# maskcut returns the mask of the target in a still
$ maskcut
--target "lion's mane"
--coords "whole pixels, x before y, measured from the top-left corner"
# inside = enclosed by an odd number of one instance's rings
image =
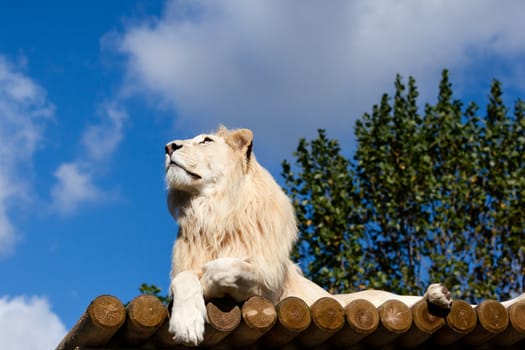
[[[253,265],[258,267],[258,277],[264,289],[260,293],[274,300],[278,300],[291,265],[289,258],[290,251],[297,235],[297,227],[293,208],[288,198],[270,174],[257,161],[252,153],[252,133],[242,135],[239,141],[239,131],[226,129],[221,127],[214,135],[223,138],[234,151],[233,157],[227,157],[232,164],[231,171],[222,175],[229,178],[211,192],[205,190],[195,193],[169,189],[168,205],[179,224],[179,233],[173,251],[173,261],[172,278],[180,272],[187,270],[199,271],[206,262],[223,257],[248,258]],[[207,156],[205,160],[213,164],[214,160]],[[197,159],[203,155],[195,155]]]

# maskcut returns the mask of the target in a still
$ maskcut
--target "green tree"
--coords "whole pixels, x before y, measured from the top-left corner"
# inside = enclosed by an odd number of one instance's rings
[[[165,307],[169,304],[171,300],[169,296],[161,294],[162,290],[160,288],[153,284],[142,283],[140,287],[139,288],[139,292],[142,294],[152,295],[157,297],[162,303]]]
[[[284,177],[295,208],[299,227],[301,243],[294,248],[293,256],[301,262],[303,269],[309,272],[309,276],[332,292],[358,286],[364,279],[366,263],[362,258],[359,264],[355,264],[355,257],[363,257],[363,250],[359,241],[363,227],[357,224],[356,213],[352,208],[357,207],[353,204],[358,200],[352,181],[350,162],[340,154],[340,146],[336,140],[328,140],[324,132],[320,130],[317,139],[308,144],[305,139],[301,139],[296,153],[297,161],[303,171],[299,175],[294,174],[289,163],[284,160],[282,173]]]
[[[401,293],[420,293],[430,281],[444,281],[455,295],[472,301],[495,296],[506,298],[515,293],[523,291],[525,258],[524,246],[525,212],[525,137],[524,104],[518,100],[511,116],[503,103],[500,82],[493,81],[485,116],[478,116],[478,108],[474,103],[464,104],[454,96],[446,69],[442,75],[436,105],[426,104],[421,114],[418,107],[416,82],[411,76],[406,87],[400,76],[396,76],[394,97],[384,94],[379,104],[357,121],[355,128],[357,148],[352,161],[342,156],[337,140],[329,140],[321,129],[316,140],[308,142],[302,138],[295,154],[297,167],[283,161],[285,189],[291,197],[297,211],[301,240],[295,255],[312,279],[331,290],[346,291],[362,287],[384,288]]]

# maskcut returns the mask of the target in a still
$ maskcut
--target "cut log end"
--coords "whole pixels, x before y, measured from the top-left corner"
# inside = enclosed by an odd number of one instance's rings
[[[504,331],[507,327],[509,323],[509,316],[507,311],[503,305],[498,302],[494,300],[484,300],[476,309],[479,321],[482,327],[489,332],[494,334],[498,334]]]
[[[131,301],[127,308],[128,318],[137,328],[144,329],[152,328],[156,329],[161,326],[167,316],[166,310],[164,306],[158,298],[152,295],[140,295]]]
[[[89,306],[87,312],[92,323],[97,327],[107,329],[113,329],[117,330],[123,323],[126,317],[126,312],[122,303],[115,297],[108,295],[103,295],[96,298]]]
[[[339,330],[344,326],[345,318],[344,310],[342,306],[334,299],[329,297],[325,297],[317,300],[311,307],[311,312],[312,320],[316,327],[323,331],[331,332],[335,332]]]
[[[522,300],[510,306],[508,310],[509,314],[509,319],[512,326],[515,330],[525,336],[525,300]]]
[[[470,304],[464,301],[460,300],[455,300],[452,304],[450,312],[446,318],[446,324],[456,333],[461,335],[466,334],[473,330],[476,326],[477,322],[477,316],[475,311]]]
[[[86,311],[72,329],[63,339],[57,347],[57,350],[67,350],[74,349],[79,346],[88,346],[97,347],[104,346],[108,343],[123,324],[126,318],[126,312],[124,307],[120,300],[115,297],[108,295],[101,295],[91,302]]]
[[[273,348],[277,348],[288,344],[302,332],[306,330],[311,323],[311,316],[309,307],[302,299],[295,297],[288,297],[279,302],[276,306],[277,318],[275,325],[262,339],[262,343],[267,347]]]
[[[208,322],[206,325],[203,345],[214,345],[218,343],[234,330],[240,323],[241,319],[241,312],[239,307],[232,299],[215,299],[206,304],[208,318]]]
[[[405,304],[400,301],[396,300],[388,300],[379,307],[378,310],[381,321],[381,323],[385,328],[387,330],[392,333],[400,334],[409,330],[412,323],[412,313],[410,309]]]
[[[258,296],[254,296],[249,299],[243,304],[242,311],[242,316],[244,321],[248,327],[252,328],[256,328],[262,330],[267,330],[271,328],[276,321],[277,317],[277,313],[274,306],[268,299]]]
[[[240,347],[252,344],[268,332],[276,322],[277,318],[277,313],[273,304],[268,299],[258,296],[253,296],[244,303],[241,310],[242,316],[241,324],[229,336],[227,340],[228,344],[234,347]]]
[[[302,300],[298,298],[294,297],[290,297],[281,301],[276,307],[277,311],[278,319],[281,325],[288,330],[294,332],[300,332],[306,329],[310,325],[311,321],[310,309],[306,303]]]
[[[337,332],[342,329],[345,324],[345,319],[344,310],[340,303],[334,299],[329,297],[324,297],[317,300],[310,308],[312,321],[308,329],[298,337],[299,342],[305,346],[311,347],[316,346],[324,342]]]
[[[443,316],[436,314],[431,305],[425,299],[413,305],[411,309],[412,310],[413,322],[417,329],[424,333],[431,334],[438,330],[445,324],[445,320]],[[441,313],[442,313],[442,310],[435,310]]]
[[[167,311],[164,306],[158,298],[152,295],[140,295],[131,301],[127,308],[127,320],[119,333],[121,343],[129,345],[138,345],[143,343],[149,339],[162,325],[167,317]]]
[[[519,342],[525,339],[525,300],[521,300],[513,304],[507,309],[509,316],[509,325],[505,331],[501,333],[494,339],[493,343],[498,346],[503,347],[511,345]]]
[[[375,306],[369,301],[362,299],[358,299],[347,304],[344,310],[345,313],[346,323],[342,330],[333,336],[330,341],[333,346],[337,348],[347,348],[358,343],[368,335],[372,333],[378,328],[380,321],[379,314]]]
[[[345,308],[345,313],[347,322],[351,329],[358,333],[363,334],[369,334],[376,330],[379,324],[380,319],[378,311],[372,303],[366,300],[361,299],[359,300],[355,300],[349,303]]]

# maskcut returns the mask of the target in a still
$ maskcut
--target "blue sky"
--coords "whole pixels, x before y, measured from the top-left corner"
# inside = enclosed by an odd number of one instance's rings
[[[167,141],[214,129],[219,125],[250,128],[255,132],[254,150],[260,160],[278,179],[281,159],[290,158],[300,136],[313,137],[317,128],[327,128],[329,136],[339,138],[348,154],[353,146],[353,123],[377,101],[383,92],[392,91],[395,74],[416,77],[422,101],[434,102],[442,68],[449,68],[456,96],[464,100],[477,100],[483,105],[492,78],[501,79],[508,104],[525,95],[525,25],[522,20],[525,3],[518,1],[331,1],[99,1],[82,2],[0,1],[0,242],[0,337],[15,349],[51,349],[78,319],[92,299],[101,294],[113,294],[125,302],[137,295],[140,283],[149,282],[167,289],[171,249],[177,227],[166,210],[163,177],[163,146]],[[42,336],[26,338],[28,327]]]

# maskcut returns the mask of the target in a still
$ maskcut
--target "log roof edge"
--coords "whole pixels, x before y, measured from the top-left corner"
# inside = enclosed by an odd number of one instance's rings
[[[447,313],[434,312],[424,300],[409,308],[399,301],[391,300],[377,308],[365,300],[356,300],[343,307],[332,298],[322,298],[309,307],[301,299],[290,297],[275,305],[261,297],[255,296],[240,304],[224,298],[207,302],[208,321],[202,347],[239,348],[249,346],[253,349],[280,348],[290,345],[305,348],[322,345],[326,348],[345,348],[356,346],[371,348],[381,348],[388,345],[390,349],[414,348],[426,344],[434,344],[444,348],[475,348],[483,345],[485,349],[525,348],[525,297],[507,308],[495,300],[486,300],[475,308],[463,301],[456,299]],[[78,321],[57,346],[56,350],[109,349],[178,349],[186,347],[175,344],[168,330],[169,312],[156,297],[149,295],[139,295],[125,307],[117,297],[102,294],[92,301]]]

